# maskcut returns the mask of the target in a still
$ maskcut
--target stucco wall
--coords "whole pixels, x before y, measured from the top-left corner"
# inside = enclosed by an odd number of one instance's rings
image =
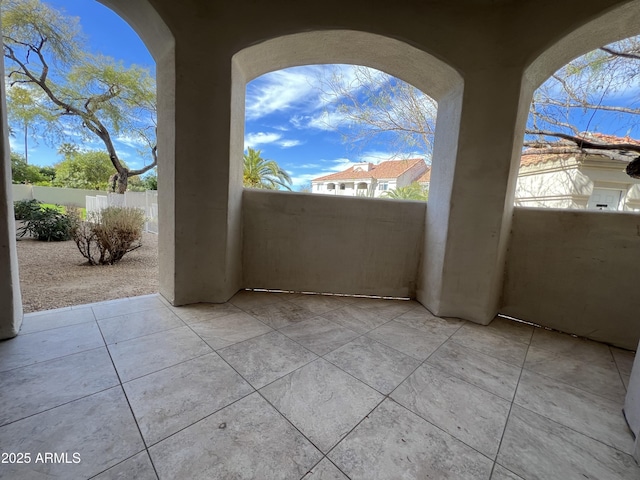
[[[346,198],[307,194],[276,192],[245,189],[243,201],[243,254],[244,286],[250,288],[266,288],[305,291],[411,297],[415,296],[415,287],[426,207],[426,203],[364,198]]]
[[[584,212],[515,208],[507,258],[501,313],[556,329],[635,350],[640,338],[640,296],[638,292],[638,280],[640,276],[640,215],[616,212]]]

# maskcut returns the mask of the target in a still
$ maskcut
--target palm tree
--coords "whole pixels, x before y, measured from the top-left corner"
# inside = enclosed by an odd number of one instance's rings
[[[428,197],[428,191],[416,182],[404,187],[398,187],[395,189],[383,192],[383,195],[388,198],[403,200],[410,200],[427,201]]]
[[[292,181],[289,175],[273,160],[262,159],[260,150],[255,150],[249,147],[247,153],[243,155],[244,166],[243,169],[243,185],[246,187],[266,189],[279,190],[281,186],[288,190],[291,190],[290,185]]]

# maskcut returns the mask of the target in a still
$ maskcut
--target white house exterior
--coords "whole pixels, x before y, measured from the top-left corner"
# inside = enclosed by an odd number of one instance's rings
[[[397,188],[407,186],[421,178],[429,169],[423,159],[410,159],[408,160],[393,160],[382,162],[376,165],[368,162],[356,164],[346,170],[317,178],[312,181],[312,193],[345,196],[359,196],[380,197],[386,192]]]
[[[624,172],[627,162],[612,159],[603,155],[591,154],[538,154],[531,152],[525,152],[522,157],[516,188],[515,201],[516,206],[536,207],[605,210],[630,211],[640,211],[640,180],[632,178]]]

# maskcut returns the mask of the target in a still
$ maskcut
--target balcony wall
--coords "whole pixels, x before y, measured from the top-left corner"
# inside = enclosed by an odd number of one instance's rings
[[[511,236],[507,259],[501,313],[563,331],[634,350],[640,337],[640,297],[638,293],[640,274],[640,215],[615,212],[564,211],[544,209],[515,208]]]
[[[364,198],[349,198],[320,195],[245,189],[243,200],[243,285],[248,288],[262,288],[304,291],[407,297],[414,297],[425,221],[426,203]]]

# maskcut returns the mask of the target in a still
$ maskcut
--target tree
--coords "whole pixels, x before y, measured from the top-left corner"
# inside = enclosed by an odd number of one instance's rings
[[[155,136],[155,82],[147,70],[134,66],[128,68],[111,58],[84,52],[83,37],[77,19],[69,17],[37,0],[4,0],[2,11],[3,39],[8,83],[10,88],[21,87],[27,90],[30,96],[38,99],[35,118],[42,120],[38,125],[49,137],[65,137],[65,132],[70,130],[89,138],[98,137],[104,146],[115,173],[112,177],[113,190],[123,194],[126,189],[129,177],[147,172],[157,164]],[[114,137],[123,133],[147,145],[151,162],[142,168],[130,171],[120,159],[114,145]],[[33,95],[34,90],[41,93],[37,96]],[[46,116],[40,115],[45,110]]]
[[[290,191],[291,178],[275,161],[263,159],[260,150],[255,150],[249,147],[247,153],[243,155],[243,185],[246,187],[256,188],[277,190],[282,187]]]
[[[113,167],[108,154],[103,151],[91,151],[81,152],[72,150],[65,153],[65,159],[55,165],[56,173],[54,186],[70,188],[77,188],[106,191],[108,186]]]
[[[640,178],[640,143],[630,136],[639,134],[640,110],[637,106],[640,99],[638,92],[640,73],[640,37],[636,36],[599,48],[571,62],[557,72],[536,91],[532,105],[524,145],[540,153],[551,151],[566,153],[593,153],[628,162],[627,172],[631,177]],[[617,130],[612,130],[611,124],[615,124]]]
[[[324,117],[326,125],[342,132],[344,140],[350,144],[364,146],[374,140],[383,140],[398,154],[408,153],[430,158],[432,151],[437,109],[437,102],[413,86],[397,78],[377,70],[361,66],[353,66],[348,71],[343,67],[335,67],[329,70],[325,70],[319,81],[322,96],[326,103]]]
[[[129,190],[132,191],[143,192],[149,190],[157,190],[157,175],[154,173],[149,173],[144,176],[134,176],[129,178]]]
[[[310,182],[306,182],[306,183],[299,187],[298,191],[301,193],[312,193],[312,183]]]
[[[28,165],[24,157],[18,154],[11,152],[12,180],[13,184],[34,184],[47,183],[51,180],[47,175],[43,174],[42,169],[32,165]]]
[[[526,131],[524,147],[536,149],[540,153],[595,153],[628,162],[627,174],[640,179],[640,142],[633,140],[632,135],[640,136],[640,35],[598,49],[574,60],[558,71],[535,92]],[[346,140],[354,144],[378,136],[385,135],[394,139],[390,144],[399,153],[404,149],[413,148],[426,158],[430,158],[436,115],[436,103],[414,87],[380,72],[362,67],[354,67],[354,75],[348,76],[339,69],[321,83],[322,93],[327,100],[326,121],[342,132]]]
[[[18,125],[23,129],[24,159],[28,164],[28,146],[29,130],[35,128],[39,122],[50,122],[55,120],[55,116],[47,108],[42,106],[42,94],[31,87],[16,84],[7,90],[8,119],[11,124]]]
[[[415,182],[407,186],[400,187],[390,190],[384,192],[383,196],[393,199],[406,200],[427,201],[428,197],[428,189],[423,188],[419,183]]]

